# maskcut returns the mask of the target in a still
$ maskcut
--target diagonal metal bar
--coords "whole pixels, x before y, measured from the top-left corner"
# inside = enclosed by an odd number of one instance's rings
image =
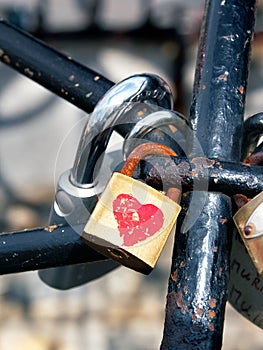
[[[113,86],[113,82],[107,79],[98,73],[88,68],[69,57],[50,47],[41,41],[0,19],[0,60],[4,63],[66,100],[88,113],[92,111],[99,100],[109,88]]]
[[[231,203],[230,198],[222,194],[200,192],[192,205],[193,211],[200,209],[199,217],[188,231],[183,230],[182,222],[189,224],[188,217],[181,216],[177,226],[171,273],[168,290],[164,334],[161,349],[194,349],[221,349],[225,305],[227,298],[227,286],[229,274],[230,243],[231,231]],[[206,157],[237,162],[240,161],[245,96],[247,81],[249,53],[254,24],[255,10],[255,0],[212,0],[206,2],[197,63],[193,98],[190,115],[190,123]],[[183,205],[187,207],[192,195],[188,195]]]

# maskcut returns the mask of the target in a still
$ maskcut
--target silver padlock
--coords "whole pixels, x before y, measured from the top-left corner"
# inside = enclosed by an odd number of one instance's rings
[[[124,123],[127,134],[137,121],[143,118],[149,113],[162,108],[173,109],[173,99],[171,90],[164,80],[154,74],[142,74],[129,77],[112,87],[99,102],[90,116],[81,137],[73,168],[62,175],[58,183],[54,205],[50,217],[50,224],[70,224],[73,228],[77,227],[80,235],[91,212],[96,204],[98,196],[103,190],[115,166],[123,160],[122,152],[111,154],[106,171],[104,166],[103,177],[93,169],[101,169],[104,154],[112,132],[119,124],[123,124],[122,115],[131,116],[131,112],[134,107],[139,108],[144,105],[133,117]],[[40,278],[47,284],[56,288],[66,289],[71,288],[97,278],[120,265],[109,260],[92,263],[92,267],[89,272],[86,264],[56,268],[39,272]]]

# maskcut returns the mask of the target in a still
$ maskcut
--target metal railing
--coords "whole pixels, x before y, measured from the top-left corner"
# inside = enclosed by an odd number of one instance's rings
[[[147,166],[141,166],[139,172],[146,182],[158,184],[160,177],[173,185],[180,183],[183,189],[182,212],[178,220],[167,300],[164,333],[161,349],[221,349],[223,326],[229,276],[229,264],[233,231],[232,216],[235,209],[230,198],[235,194],[242,194],[251,197],[263,190],[262,166],[240,163],[249,151],[254,151],[258,139],[263,130],[261,113],[244,124],[244,110],[246,94],[250,49],[254,31],[255,11],[255,0],[212,0],[206,2],[199,46],[189,124],[200,143],[204,154],[203,159],[195,158],[195,152],[193,148],[191,160],[181,157],[152,157],[151,165],[163,169],[163,173],[153,174]],[[104,77],[58,52],[32,37],[1,21],[0,26],[0,60],[86,112],[91,112],[98,101],[113,84]],[[19,232],[0,234],[0,273],[2,274],[84,263],[106,259],[82,243],[78,234],[67,224]],[[188,211],[192,196],[193,182],[198,182],[202,190],[202,181],[208,181],[208,191],[200,190],[194,200],[204,198],[204,205],[197,220],[192,224],[187,225],[191,219],[191,215]],[[73,89],[69,76],[74,76],[82,88]],[[256,152],[262,151],[260,145]]]

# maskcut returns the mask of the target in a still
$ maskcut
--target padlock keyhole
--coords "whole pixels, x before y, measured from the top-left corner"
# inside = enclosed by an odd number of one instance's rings
[[[108,253],[115,259],[117,259],[121,260],[129,258],[129,256],[124,250],[115,248],[114,249],[112,248],[107,248]]]

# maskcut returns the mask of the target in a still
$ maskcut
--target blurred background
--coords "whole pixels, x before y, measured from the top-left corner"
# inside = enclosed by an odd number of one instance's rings
[[[177,110],[187,115],[189,111],[198,38],[204,3],[202,0],[0,0],[0,16],[37,37],[115,82],[136,73],[153,72],[167,80],[173,90]],[[162,254],[157,267],[150,276],[144,276],[124,268],[120,268],[89,284],[67,291],[58,291],[47,286],[40,281],[36,272],[0,276],[0,350],[124,350],[147,350],[158,349],[162,338],[166,292],[171,260],[172,237]],[[57,178],[65,170],[72,166],[82,128],[88,117],[85,113],[4,65],[0,63],[0,229],[5,232],[46,225],[54,195]],[[263,331],[238,314],[229,304],[227,307],[223,350],[263,350]],[[262,110],[263,80],[263,66],[262,59],[263,45],[260,32],[263,25],[262,11],[263,1],[258,1],[257,28],[258,33],[253,48],[246,112],[246,117]]]

